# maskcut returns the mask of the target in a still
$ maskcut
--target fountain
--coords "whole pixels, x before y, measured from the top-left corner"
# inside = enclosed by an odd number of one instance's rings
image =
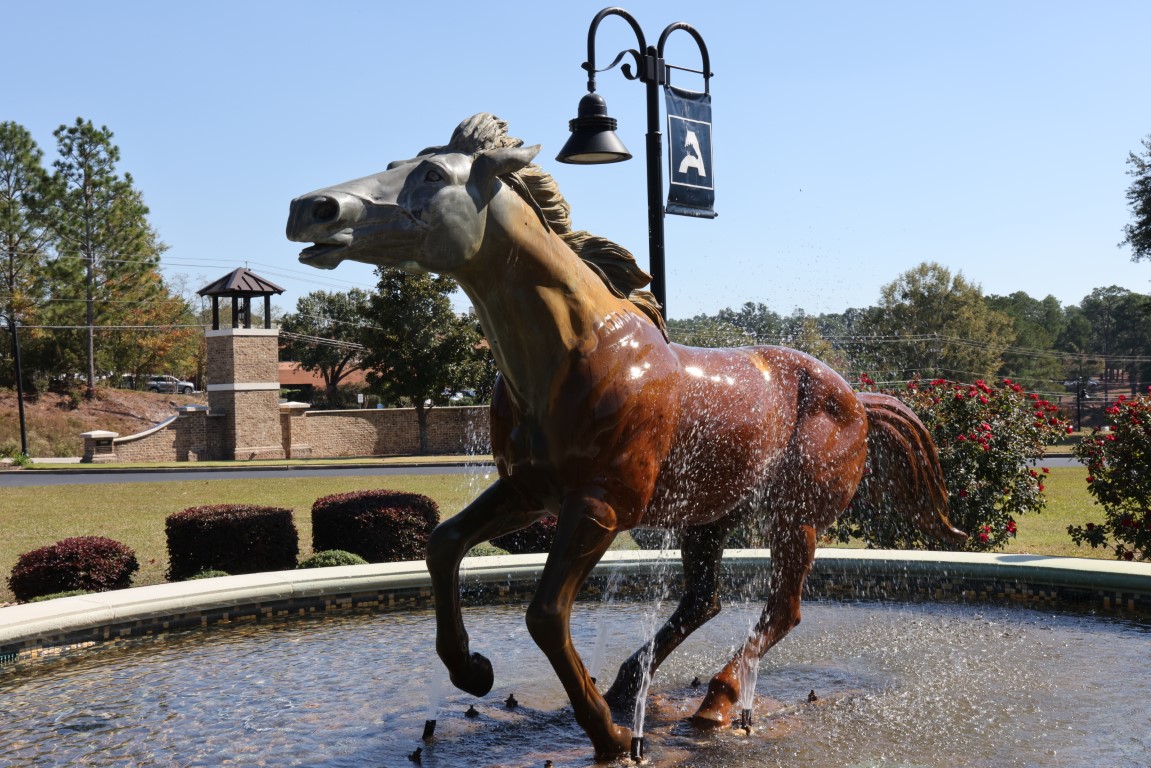
[[[530,643],[521,608],[543,566],[538,555],[468,559],[463,585],[475,601],[463,609],[502,662],[492,694],[484,699],[436,690],[440,668],[433,655],[434,614],[427,606],[428,573],[416,563],[251,575],[142,588],[0,609],[0,648],[8,649],[13,631],[42,638],[39,660],[30,650],[0,667],[0,753],[10,766],[276,764],[340,768],[365,765],[404,766],[415,752],[424,767],[475,765],[589,767],[585,736],[571,718],[563,688],[549,684],[548,660]],[[851,767],[1144,765],[1151,752],[1146,651],[1151,624],[1151,574],[1147,566],[1058,558],[821,550],[812,575],[804,622],[759,665],[753,728],[700,731],[684,725],[696,695],[690,680],[725,659],[732,639],[760,613],[754,602],[737,598],[766,564],[763,551],[730,551],[724,563],[732,599],[724,613],[694,634],[658,671],[647,700],[645,765],[752,767],[804,764]],[[612,552],[597,569],[572,615],[572,639],[580,650],[590,649],[602,633],[606,663],[618,663],[649,634],[634,617],[655,611],[648,599],[661,570],[678,579],[674,560],[648,552]],[[48,643],[47,626],[71,625],[71,649]],[[620,585],[612,600],[602,599],[609,580]],[[180,620],[197,629],[159,630]],[[91,613],[88,629],[80,629],[82,606]],[[433,736],[423,739],[428,719],[437,720]],[[92,642],[90,636],[125,639]]]
[[[435,529],[427,565],[357,566],[314,574],[264,574],[65,599],[51,606],[4,609],[0,657],[10,662],[0,683],[6,723],[0,745],[8,759],[34,764],[210,764],[262,758],[280,764],[587,765],[589,737],[597,760],[639,760],[654,765],[1056,765],[1146,763],[1147,736],[1113,732],[1104,703],[1146,720],[1145,627],[1129,621],[1090,621],[1026,607],[924,607],[925,598],[1040,604],[1050,597],[1145,612],[1151,590],[1147,571],[989,556],[836,552],[817,563],[815,541],[855,495],[866,457],[889,506],[935,536],[957,542],[931,440],[919,420],[895,398],[855,392],[818,361],[787,349],[695,350],[668,343],[642,273],[620,247],[569,228],[566,205],[526,148],[491,115],[478,115],[457,128],[451,142],[379,174],[293,200],[288,236],[313,244],[300,258],[327,268],[345,258],[452,273],[474,302],[503,372],[492,405],[492,443],[500,478],[467,508]],[[620,592],[668,589],[670,562],[659,554],[607,552],[615,535],[643,524],[681,532],[677,578],[684,594],[669,620],[635,637],[636,617],[656,611],[619,599],[573,613],[575,602],[618,578]],[[462,559],[470,547],[550,514],[560,518],[549,557]],[[753,514],[765,527],[772,552],[723,551],[730,529]],[[621,669],[610,687],[592,679],[577,650],[600,647]],[[275,618],[358,608],[399,612],[271,627]],[[502,608],[464,609],[471,598],[529,599],[526,630]],[[79,652],[79,661],[25,674],[29,657],[45,651]],[[485,656],[471,650],[463,616],[500,651],[500,677]],[[798,625],[805,583],[808,595],[851,595],[858,603],[815,605]],[[86,647],[158,632],[154,642],[104,655]],[[442,694],[430,656],[436,650],[460,694]],[[1099,669],[1123,669],[1128,691],[1098,685]],[[181,629],[239,623],[231,632],[185,638]],[[689,680],[719,666],[700,704]],[[542,685],[549,664],[563,687]],[[738,598],[717,618],[720,594]],[[875,599],[912,601],[896,611]],[[796,637],[763,659],[794,628]],[[630,709],[631,729],[614,721]]]

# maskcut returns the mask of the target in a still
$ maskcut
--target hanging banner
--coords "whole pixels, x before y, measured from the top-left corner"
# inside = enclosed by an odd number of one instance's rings
[[[714,218],[718,215],[714,210],[714,171],[712,161],[712,119],[710,94],[685,90],[665,85],[668,126],[669,173],[670,183],[666,213],[704,218]]]

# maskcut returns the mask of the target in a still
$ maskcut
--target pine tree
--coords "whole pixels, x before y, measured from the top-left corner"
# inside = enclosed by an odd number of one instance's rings
[[[121,156],[108,127],[95,128],[91,122],[78,118],[72,126],[61,125],[53,134],[57,138],[59,159],[54,163],[57,182],[62,190],[55,209],[54,225],[58,239],[54,277],[60,284],[59,295],[83,302],[83,321],[74,323],[85,327],[85,356],[87,364],[87,397],[93,397],[97,370],[95,327],[120,324],[135,304],[156,300],[166,295],[157,273],[160,254],[166,249],[146,219],[149,211],[130,174],[119,175],[116,168]],[[65,310],[66,316],[78,320],[76,311]]]
[[[35,319],[36,313],[47,297],[45,266],[51,247],[51,233],[46,224],[46,213],[55,193],[51,178],[42,165],[43,154],[27,130],[14,122],[2,122],[0,127],[0,274],[0,312],[15,345],[17,323],[27,324]],[[6,366],[0,374],[0,380],[14,380],[14,371]]]

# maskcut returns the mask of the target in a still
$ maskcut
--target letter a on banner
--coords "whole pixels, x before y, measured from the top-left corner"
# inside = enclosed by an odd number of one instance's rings
[[[666,213],[705,218],[714,218],[718,215],[714,210],[714,173],[712,151],[711,94],[683,90],[666,85],[665,92],[668,120],[668,138],[670,185]]]

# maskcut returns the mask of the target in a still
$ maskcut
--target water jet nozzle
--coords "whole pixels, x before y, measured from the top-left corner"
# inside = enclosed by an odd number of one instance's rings
[[[465,713],[465,717],[471,718],[475,718],[479,716],[479,712],[475,709],[474,705],[469,705],[468,709]]]
[[[417,747],[415,751],[408,755],[408,759],[412,762],[417,764],[421,763],[422,747]]]
[[[638,763],[643,762],[644,741],[644,737],[634,737],[631,739],[630,752],[630,757],[633,762]]]
[[[425,721],[422,740],[427,741],[431,740],[433,738],[437,720],[433,719],[429,719]]]
[[[518,707],[519,703],[514,696],[514,694],[510,694],[505,701],[505,706],[510,709]]]

